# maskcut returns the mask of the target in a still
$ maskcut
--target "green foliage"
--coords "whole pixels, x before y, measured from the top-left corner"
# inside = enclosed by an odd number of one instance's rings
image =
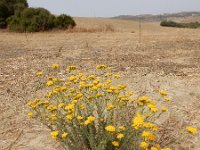
[[[56,140],[62,144],[64,149],[69,150],[172,150],[169,148],[178,143],[183,142],[188,137],[199,133],[196,127],[189,126],[179,129],[169,125],[167,116],[169,115],[168,110],[164,105],[171,101],[166,90],[159,90],[160,98],[153,100],[146,95],[134,94],[135,92],[129,91],[126,84],[120,83],[123,79],[120,74],[114,74],[108,66],[102,65],[97,65],[96,70],[91,72],[78,70],[76,66],[69,66],[64,70],[60,69],[63,67],[58,64],[52,64],[51,68],[44,72],[37,72],[36,74],[38,83],[37,85],[44,94],[39,94],[40,97],[28,102],[27,105],[30,109],[27,116],[37,119],[51,130],[50,136],[51,134],[52,139]],[[163,137],[170,137],[164,140]]]
[[[195,29],[200,27],[200,23],[198,22],[184,23],[179,23],[172,21],[162,21],[160,24],[161,26],[170,27],[185,28],[191,28]]]
[[[0,28],[6,28],[7,23],[6,22],[3,18],[0,18]]]
[[[44,31],[49,30],[55,28],[60,28],[62,29],[66,28],[73,27],[76,25],[73,19],[69,16],[65,15],[61,15],[57,17],[57,18],[53,15],[47,10],[43,8],[26,8],[22,11],[20,12],[11,17],[7,20],[9,29],[12,31],[23,32],[33,32]]]
[[[63,14],[61,15],[57,17],[56,16],[55,23],[56,27],[61,29],[74,28],[72,27],[76,26],[76,24],[74,20],[71,18],[73,17]]]
[[[47,10],[43,8],[28,8],[28,5],[27,0],[0,0],[0,28],[4,28],[8,27],[11,31],[22,32],[33,32],[44,31],[49,30],[54,28],[65,29],[72,27],[73,28],[76,24],[72,17],[65,15],[64,14],[57,17],[53,15]]]
[[[14,15],[14,14],[19,12],[25,8],[29,7],[28,6],[28,4],[26,0],[0,0],[0,19],[1,17],[0,22],[0,28],[5,28],[7,25],[6,19],[13,15]]]
[[[18,14],[13,16],[8,19],[8,26],[10,30],[20,32],[32,32],[43,31],[51,29],[54,27],[54,23],[55,17],[52,15],[51,15],[49,11],[43,8],[27,8]]]

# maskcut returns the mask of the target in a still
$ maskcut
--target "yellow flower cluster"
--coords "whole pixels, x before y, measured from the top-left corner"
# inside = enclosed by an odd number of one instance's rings
[[[52,64],[51,68],[55,69],[59,68],[60,65],[58,64]]]
[[[87,116],[87,120],[83,123],[86,125],[93,123],[95,121],[95,117],[91,116],[89,116],[88,118]]]
[[[144,95],[138,97],[131,91],[127,91],[127,85],[120,83],[116,80],[121,80],[122,76],[118,73],[112,73],[107,65],[98,65],[96,68],[98,72],[90,74],[86,72],[80,72],[76,66],[68,66],[65,72],[61,71],[59,64],[53,64],[50,69],[52,73],[37,72],[36,75],[40,80],[45,80],[41,87],[46,84],[47,93],[39,99],[35,99],[27,103],[31,110],[28,112],[28,116],[32,118],[36,118],[46,125],[52,130],[51,135],[52,138],[59,141],[69,149],[82,149],[82,148],[95,150],[108,148],[108,150],[113,149],[130,149],[159,150],[172,150],[167,147],[161,147],[158,143],[159,126],[156,122],[157,119],[169,109],[163,106],[162,105],[162,101],[151,100],[148,96]],[[169,95],[165,90],[160,90],[159,92],[165,102],[171,101],[169,97],[164,97]],[[193,127],[189,126],[185,128],[186,133],[197,134],[197,129]],[[106,147],[109,145],[110,148]],[[68,76],[63,76],[64,74]]]
[[[115,133],[116,132],[116,128],[114,126],[110,125],[108,126],[107,127],[106,125],[105,130],[111,133]]]
[[[188,126],[187,128],[186,126],[186,129],[189,133],[193,134],[197,134],[197,128],[191,127],[193,126]]]

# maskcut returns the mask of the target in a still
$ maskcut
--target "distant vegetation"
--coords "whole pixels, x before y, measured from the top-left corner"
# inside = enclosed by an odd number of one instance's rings
[[[76,24],[72,17],[63,14],[57,17],[53,15],[47,10],[43,8],[29,8],[26,0],[0,0],[0,28],[7,28],[12,31],[21,32],[34,32],[50,30],[54,28],[65,29],[72,28],[77,25]]]
[[[184,23],[179,23],[172,21],[162,21],[160,24],[161,26],[170,27],[185,28],[194,28],[192,29],[200,28],[200,23],[198,22]]]
[[[140,20],[146,22],[159,22],[163,20],[166,20],[171,18],[176,19],[184,19],[191,18],[200,17],[200,12],[195,12],[195,11],[193,12],[187,12],[171,13],[166,13],[157,15],[147,14],[133,16],[131,15],[122,15],[114,17],[112,18],[117,19],[133,20],[136,21]]]

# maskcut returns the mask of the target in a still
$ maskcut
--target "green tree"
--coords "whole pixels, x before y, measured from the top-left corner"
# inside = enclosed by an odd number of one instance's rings
[[[72,27],[76,26],[76,24],[72,17],[64,14],[61,15],[57,17],[56,18],[55,23],[56,27],[61,29],[74,28]]]
[[[27,8],[20,12],[20,13],[13,16],[8,19],[8,26],[10,30],[20,32],[35,32],[48,30],[53,28],[54,27],[54,23],[55,17],[47,10],[43,8]]]
[[[0,0],[0,28],[5,28],[7,25],[7,21],[6,23],[7,18],[8,18],[16,13],[18,13],[23,10],[23,9],[28,7],[28,4],[26,0]]]

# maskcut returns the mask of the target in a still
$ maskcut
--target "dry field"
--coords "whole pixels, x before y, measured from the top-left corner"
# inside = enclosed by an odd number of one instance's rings
[[[33,88],[35,77],[35,72],[43,70],[53,63],[59,63],[65,65],[77,65],[79,68],[92,70],[98,64],[107,64],[116,72],[120,72],[123,76],[123,82],[128,83],[131,90],[140,93],[146,93],[153,96],[152,92],[157,92],[158,89],[164,89],[168,91],[173,101],[170,110],[168,124],[171,124],[175,130],[187,124],[191,124],[196,125],[200,130],[200,29],[187,29],[163,28],[155,23],[142,23],[141,34],[139,31],[139,26],[138,22],[105,19],[76,18],[78,26],[76,32],[56,31],[40,33],[30,33],[26,34],[12,33],[5,31],[0,31],[0,150],[49,150],[62,149],[59,144],[52,140],[49,135],[49,131],[39,123],[26,117],[27,109],[24,103],[34,98],[36,94]],[[189,140],[175,149],[179,150],[200,150],[200,136],[193,139]],[[105,30],[109,27],[114,29],[114,32]],[[94,30],[103,28],[103,31]],[[170,127],[169,132],[174,131]]]

